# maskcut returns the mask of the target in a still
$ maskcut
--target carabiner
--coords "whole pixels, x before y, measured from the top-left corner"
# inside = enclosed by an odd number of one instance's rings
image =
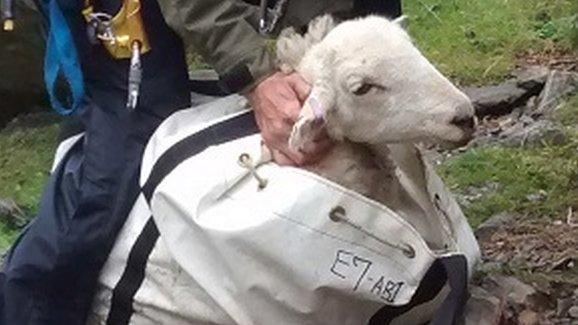
[[[129,73],[128,82],[128,91],[127,108],[131,110],[135,109],[137,105],[142,77],[141,50],[142,44],[138,41],[134,41],[131,45],[132,53],[131,57]]]
[[[273,33],[282,17],[284,16],[286,9],[289,0],[277,0],[272,8],[273,9],[269,9],[269,0],[261,0],[260,9],[259,32],[263,35],[269,35]]]

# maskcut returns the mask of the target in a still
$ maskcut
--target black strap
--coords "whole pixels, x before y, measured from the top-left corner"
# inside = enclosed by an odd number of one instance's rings
[[[433,300],[440,292],[444,285],[449,282],[451,291],[446,298],[436,313],[430,325],[455,325],[461,316],[465,304],[467,299],[467,261],[465,257],[461,255],[440,258],[434,262],[422,280],[419,286],[411,300],[408,304],[400,306],[385,306],[378,311],[369,321],[369,325],[380,325],[389,324],[397,318],[408,312],[415,307]]]
[[[129,254],[125,271],[115,288],[113,289],[111,307],[107,320],[107,325],[117,325],[128,324],[133,313],[133,301],[136,293],[144,281],[146,264],[160,235],[152,217],[150,217],[143,230],[137,239]]]
[[[457,324],[463,314],[463,310],[469,296],[467,285],[468,280],[467,259],[462,255],[458,255],[440,259],[445,269],[450,287],[450,292],[438,310],[430,324],[431,325],[453,325]]]
[[[225,86],[227,92],[232,93],[236,93],[240,92],[252,84],[255,80],[251,72],[246,64],[242,62],[240,62],[226,73],[224,73],[221,77],[222,84]]]
[[[183,161],[201,152],[210,146],[220,144],[253,134],[259,133],[252,111],[235,117],[202,130],[183,139],[166,151],[156,162],[146,183],[142,188],[142,192],[149,203],[156,188],[165,177],[176,167]]]
[[[196,93],[209,96],[222,97],[232,94],[228,91],[226,91],[219,80],[209,80],[189,79],[189,90]]]
[[[402,12],[401,0],[354,0],[354,14],[357,16],[365,16],[370,14],[374,14],[383,15],[390,18],[395,18],[401,16]]]
[[[158,159],[153,168],[150,176],[142,190],[149,203],[151,197],[159,183],[176,167],[184,160],[197,154],[210,146],[219,144],[259,132],[252,112],[248,112],[207,128],[180,141],[168,150]],[[129,254],[125,271],[113,291],[110,313],[107,320],[107,324],[112,325],[128,324],[134,312],[133,307],[134,297],[144,280],[147,261],[155,246],[160,234],[154,221],[151,216],[137,239]]]

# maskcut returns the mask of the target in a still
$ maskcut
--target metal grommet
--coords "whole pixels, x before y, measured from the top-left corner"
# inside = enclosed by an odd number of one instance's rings
[[[339,222],[343,221],[346,215],[346,211],[344,207],[340,206],[336,206],[330,211],[329,216],[330,220],[334,222]]]
[[[415,250],[414,249],[411,245],[407,245],[406,243],[405,247],[403,247],[402,251],[405,256],[411,259],[415,258],[416,254]]]
[[[239,157],[239,163],[244,165],[247,162],[251,159],[249,155],[250,154],[244,153],[242,153]]]
[[[248,169],[251,174],[258,182],[258,189],[260,190],[264,189],[267,185],[268,184],[268,180],[259,176],[259,175],[256,171],[256,167],[253,163],[253,161],[250,155],[246,153],[242,153],[239,157],[238,162],[241,167]]]

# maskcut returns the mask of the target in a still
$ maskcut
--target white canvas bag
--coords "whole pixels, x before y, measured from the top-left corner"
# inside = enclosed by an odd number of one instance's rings
[[[386,207],[307,171],[263,161],[261,143],[251,111],[225,112],[230,106],[217,103],[176,113],[159,128],[150,142],[144,155],[141,179],[143,192],[123,229],[101,276],[101,288],[96,298],[91,323],[104,323],[108,320],[123,320],[138,324],[420,324],[436,317],[437,324],[452,324],[466,298],[466,281],[479,256],[479,250],[472,232],[460,209],[430,165],[424,162],[412,147],[401,147],[410,157],[407,162],[425,176],[422,188],[409,189],[420,203],[430,210],[429,215],[444,226],[447,240],[445,250],[432,251],[418,232],[400,216]],[[238,162],[240,157],[250,157],[255,166],[254,170]],[[260,188],[258,179],[266,180],[266,187]]]

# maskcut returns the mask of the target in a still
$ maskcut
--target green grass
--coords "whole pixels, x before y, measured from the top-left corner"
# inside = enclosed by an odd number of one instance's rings
[[[501,79],[515,66],[517,54],[529,50],[541,51],[555,47],[562,50],[574,48],[578,43],[578,30],[576,26],[578,14],[578,1],[571,0],[414,0],[404,2],[404,10],[410,21],[410,32],[418,45],[431,60],[439,67],[442,72],[458,82],[464,84],[492,82]]]
[[[30,123],[26,122],[13,124],[8,128],[0,131],[0,197],[12,199],[24,210],[27,215],[33,215],[36,211],[39,198],[50,169],[56,144],[55,143],[58,127],[53,119],[46,119],[45,121]],[[0,252],[10,244],[19,231],[12,223],[6,220],[6,216],[0,216]]]
[[[447,161],[440,166],[439,171],[449,187],[458,194],[469,187],[482,187],[490,181],[499,184],[498,189],[492,192],[483,193],[481,197],[463,210],[474,227],[494,214],[503,211],[511,211],[538,216],[543,215],[554,217],[564,215],[569,206],[578,211],[578,130],[569,127],[566,131],[569,141],[562,145],[547,144],[538,148],[507,148],[496,146],[485,147],[472,149],[465,153]],[[560,110],[560,115],[569,118],[576,119],[574,114],[578,113],[578,94]],[[546,194],[543,200],[529,200],[527,196],[540,193]]]

